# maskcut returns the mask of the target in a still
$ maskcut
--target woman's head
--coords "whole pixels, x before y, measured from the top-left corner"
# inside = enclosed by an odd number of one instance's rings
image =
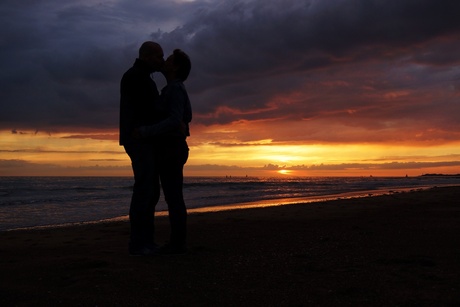
[[[175,49],[172,55],[167,58],[164,69],[166,74],[169,75],[173,74],[173,77],[179,79],[183,82],[188,78],[191,68],[191,62],[189,57],[186,53],[179,49]]]

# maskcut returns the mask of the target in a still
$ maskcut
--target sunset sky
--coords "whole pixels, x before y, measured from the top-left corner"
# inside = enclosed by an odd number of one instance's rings
[[[123,148],[118,145],[119,83],[122,74],[134,63],[140,43],[151,40],[161,43],[166,56],[176,48],[182,48],[192,58],[192,72],[186,83],[194,113],[189,141],[191,152],[185,171],[185,176],[282,176],[416,176],[428,173],[460,174],[460,17],[460,0],[304,0],[181,1],[177,0],[54,0],[32,1],[1,0],[0,8],[0,175],[25,175],[132,176],[130,162]],[[165,85],[164,77],[156,73],[154,77],[160,89]]]

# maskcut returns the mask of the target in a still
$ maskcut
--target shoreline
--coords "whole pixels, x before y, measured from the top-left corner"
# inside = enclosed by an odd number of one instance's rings
[[[460,186],[434,188],[378,196],[330,200],[314,203],[190,214],[188,222],[189,250],[187,255],[154,257],[130,257],[127,252],[129,222],[120,221],[54,228],[0,232],[0,263],[0,306],[60,305],[69,306],[284,306],[300,305],[319,306],[460,306],[460,261]],[[156,222],[157,243],[164,243],[169,235],[169,222],[167,216],[160,216]]]
[[[212,212],[217,212],[258,208],[262,208],[283,206],[295,204],[307,204],[346,199],[373,197],[389,194],[428,190],[440,187],[460,187],[458,184],[446,184],[437,186],[424,186],[397,188],[386,188],[339,193],[304,197],[283,198],[262,200],[232,204],[207,206],[206,207],[190,208],[187,209],[188,215],[192,214]],[[27,227],[19,227],[2,230],[0,232],[7,232],[19,230],[32,230],[49,229],[83,225],[105,223],[124,221],[129,221],[129,215],[125,215],[117,217],[79,222],[73,222],[57,224],[33,226]],[[168,216],[168,210],[162,210],[155,213],[156,217],[164,216]]]

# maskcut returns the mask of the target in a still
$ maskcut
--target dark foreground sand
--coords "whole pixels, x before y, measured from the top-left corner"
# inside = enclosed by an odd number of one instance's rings
[[[40,230],[25,230],[0,233],[0,306],[268,306],[460,306],[460,187],[449,187],[372,197],[331,201],[320,203],[189,215],[190,253],[182,256],[130,257],[127,253],[129,225],[126,221]],[[159,242],[165,241],[168,234],[168,217],[159,217],[157,225]]]

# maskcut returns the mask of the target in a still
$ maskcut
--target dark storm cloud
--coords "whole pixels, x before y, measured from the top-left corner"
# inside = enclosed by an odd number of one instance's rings
[[[390,57],[404,51],[398,49],[429,41],[440,36],[458,33],[460,25],[456,13],[460,7],[459,3],[452,1],[443,2],[435,1],[397,1],[399,2],[351,0],[352,1],[273,1],[225,2],[213,10],[205,10],[198,12],[195,19],[172,32],[164,34],[163,38],[179,43],[186,43],[188,38],[195,56],[199,59],[205,59],[200,67],[216,75],[234,72],[257,75],[262,72],[293,71],[301,69],[309,69],[334,64],[338,61],[350,61],[350,58],[378,58],[384,54]]]
[[[154,35],[153,37],[190,48],[197,77],[190,80],[189,87],[200,94],[194,109],[199,111],[203,122],[224,124],[236,120],[247,120],[280,118],[293,120],[323,118],[346,125],[360,126],[367,130],[386,128],[391,123],[395,130],[403,128],[400,123],[436,121],[431,125],[442,128],[447,122],[453,123],[458,131],[460,108],[451,88],[454,78],[459,76],[459,57],[454,51],[458,49],[460,23],[456,15],[460,4],[453,1],[440,3],[435,1],[401,1],[388,3],[384,1],[313,1],[309,2],[290,1],[227,2],[212,10],[204,10],[197,13],[197,18],[172,32]],[[278,98],[300,92],[308,93],[293,103],[284,103]],[[328,86],[324,84],[331,80],[348,82],[347,86]],[[293,134],[280,136],[279,140],[297,139]],[[406,96],[396,96],[394,91],[408,91]]]
[[[449,124],[451,129],[459,129],[458,81],[460,77],[460,58],[458,54],[460,31],[460,1],[417,0],[391,1],[371,0],[299,1],[135,1],[7,1],[0,3],[0,62],[0,129],[76,130],[80,128],[116,128],[118,124],[118,83],[122,73],[132,64],[141,41],[151,39],[160,42],[167,53],[178,47],[189,53],[193,61],[192,75],[187,83],[194,105],[197,121],[203,124],[228,123],[238,120],[286,119],[295,121],[328,116],[347,125],[380,126],[408,117],[416,121],[437,118],[435,125]],[[287,102],[282,99],[295,95],[298,99]],[[397,91],[408,91],[406,96],[395,95]],[[333,80],[342,86],[330,85]]]

